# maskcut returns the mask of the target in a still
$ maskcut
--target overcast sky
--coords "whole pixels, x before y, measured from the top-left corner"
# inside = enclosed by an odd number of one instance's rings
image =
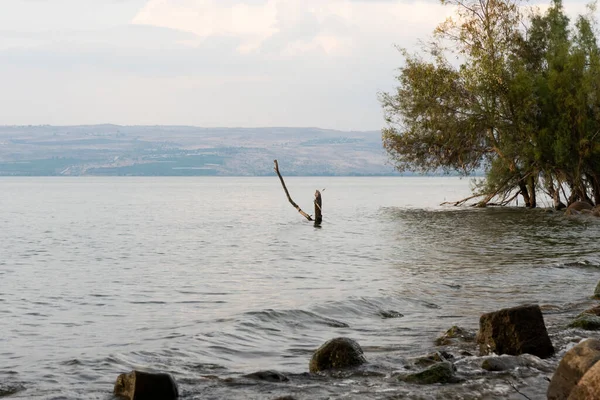
[[[0,0],[0,124],[44,124],[63,125],[109,123],[130,125],[167,124],[213,127],[306,126],[350,130],[380,129],[384,123],[376,93],[393,89],[396,70],[403,62],[393,45],[412,48],[453,11],[435,1],[387,0]]]

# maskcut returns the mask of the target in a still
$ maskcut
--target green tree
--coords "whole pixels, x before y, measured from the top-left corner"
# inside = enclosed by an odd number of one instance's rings
[[[504,205],[520,194],[528,207],[536,207],[536,193],[542,188],[555,198],[555,205],[559,207],[561,188],[565,185],[571,190],[569,201],[590,200],[588,193],[592,193],[595,203],[600,203],[600,134],[600,58],[594,28],[593,12],[579,18],[572,33],[560,0],[555,0],[544,15],[534,13],[527,19],[521,13],[519,4],[510,0],[482,0],[469,2],[448,0],[442,3],[456,6],[457,14],[439,25],[431,42],[418,54],[403,53],[405,63],[398,76],[398,86],[395,92],[380,95],[388,126],[383,131],[384,146],[400,171],[411,170],[426,172],[455,170],[467,175],[481,168],[485,170],[485,180],[476,188],[476,195],[481,196],[480,206],[488,204],[496,197]]]

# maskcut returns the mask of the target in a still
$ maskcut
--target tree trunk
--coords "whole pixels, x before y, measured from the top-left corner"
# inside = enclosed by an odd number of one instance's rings
[[[524,200],[526,208],[531,206],[531,200],[528,191],[527,187],[523,179],[520,179],[518,183],[519,185],[520,190]]]
[[[596,174],[589,174],[588,176],[587,174],[587,179],[591,185],[593,198],[594,198],[594,202],[596,206],[600,205],[600,179],[598,175]]]
[[[278,166],[278,161],[274,159],[274,168],[279,178],[287,198],[291,205],[303,216],[309,221],[313,221],[313,220],[310,215],[309,215],[302,210],[301,209],[292,199],[289,193],[282,176],[280,173]]]
[[[560,210],[566,208],[566,207],[560,200],[560,190],[556,188],[555,187],[551,176],[546,176],[545,178],[547,191],[548,191],[549,196],[553,199],[554,207],[556,210]]]
[[[537,204],[536,203],[536,184],[534,176],[532,174],[529,179],[529,184],[530,204],[530,208],[536,208]]]
[[[315,193],[314,208],[315,206],[315,218],[314,225],[319,227],[322,221],[322,199],[321,194],[319,190],[318,189]]]

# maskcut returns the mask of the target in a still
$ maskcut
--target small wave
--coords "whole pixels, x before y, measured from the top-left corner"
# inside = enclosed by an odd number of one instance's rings
[[[243,321],[242,324],[251,325],[249,324],[260,326],[263,324],[271,324],[273,323],[296,327],[304,327],[316,325],[323,325],[335,328],[346,328],[350,326],[347,323],[330,318],[308,311],[295,309],[289,310],[278,310],[268,309],[263,311],[251,312],[246,313],[243,315],[251,320],[249,321]]]

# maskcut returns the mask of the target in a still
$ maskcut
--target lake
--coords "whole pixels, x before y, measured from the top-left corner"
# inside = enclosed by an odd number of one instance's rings
[[[569,319],[594,303],[589,299],[600,276],[600,218],[567,218],[561,213],[515,208],[458,208],[439,204],[469,195],[469,180],[450,177],[399,177],[363,178],[319,177],[285,178],[292,197],[309,214],[315,189],[322,190],[324,222],[319,229],[304,219],[288,202],[276,176],[256,178],[0,178],[0,391],[17,399],[110,399],[116,375],[135,369],[170,372],[177,379],[183,399],[270,399],[289,394],[299,399],[522,398],[511,385],[532,398],[544,398],[547,379],[565,349],[587,335],[582,331],[562,329]],[[519,369],[501,376],[478,369],[481,357],[458,354],[465,349],[451,348],[463,384],[439,386],[415,386],[393,380],[394,373],[404,369],[409,359],[438,350],[432,342],[454,324],[476,331],[481,313],[528,303],[540,304],[558,355],[535,368]],[[341,336],[350,337],[362,345],[369,364],[360,374],[320,377],[307,375],[311,353],[326,340]],[[280,371],[291,379],[286,383],[254,382],[241,376],[264,369]]]

